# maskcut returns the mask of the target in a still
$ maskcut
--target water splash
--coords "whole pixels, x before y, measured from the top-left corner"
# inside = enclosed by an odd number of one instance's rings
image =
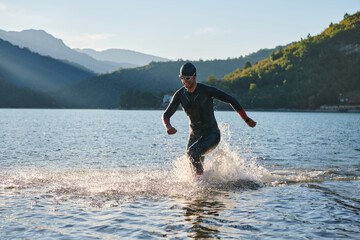
[[[267,185],[277,187],[287,186],[291,184],[313,183],[317,182],[332,181],[356,181],[360,180],[360,174],[358,169],[342,169],[344,170],[336,169],[319,170],[317,169],[296,168],[292,169],[276,170],[271,173],[275,178],[274,180],[267,183]]]
[[[265,182],[272,178],[272,174],[263,167],[257,163],[255,154],[253,154],[250,145],[253,143],[247,139],[247,147],[243,147],[243,149],[235,148],[230,147],[231,133],[229,125],[220,122],[219,126],[222,136],[222,140],[218,148],[209,158],[205,165],[205,176],[208,180],[212,181],[229,182],[242,180],[256,183],[261,185]],[[245,156],[250,156],[250,158],[244,157]]]
[[[25,190],[35,192],[40,192],[47,195],[60,196],[63,198],[89,198],[93,199],[96,195],[97,203],[99,196],[105,201],[119,199],[124,199],[144,197],[158,197],[162,196],[192,198],[216,192],[230,190],[243,191],[261,187],[266,179],[272,175],[264,168],[257,164],[254,156],[249,159],[241,157],[239,151],[231,149],[230,145],[231,133],[227,125],[221,123],[222,140],[218,148],[209,156],[207,156],[204,167],[205,171],[204,175],[199,178],[194,176],[189,160],[186,156],[181,156],[173,161],[171,169],[163,170],[102,170],[94,169],[63,171],[56,171],[33,169],[30,170],[18,169],[11,172],[0,172],[0,188],[7,189]]]
[[[221,131],[222,139],[218,147],[213,153],[206,157],[204,165],[204,175],[200,177],[200,181],[205,188],[209,188],[209,186],[221,188],[226,188],[233,185],[242,186],[239,188],[253,188],[253,186],[262,186],[264,182],[273,178],[270,173],[256,162],[256,157],[254,156],[249,159],[240,156],[241,152],[230,147],[231,133],[229,126],[220,122],[219,127]],[[173,174],[178,176],[178,180],[190,182],[194,181],[193,173],[189,161],[186,156],[184,156],[174,161]],[[251,152],[249,156],[252,156]]]

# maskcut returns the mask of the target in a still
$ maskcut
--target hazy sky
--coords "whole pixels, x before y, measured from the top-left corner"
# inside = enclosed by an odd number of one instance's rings
[[[342,20],[345,13],[353,14],[360,10],[360,0],[216,0],[112,0],[0,0],[0,29],[8,31],[19,31],[27,29],[41,29],[63,40],[65,44],[72,48],[92,48],[98,50],[103,50],[111,48],[128,49],[176,60],[180,58],[189,60],[224,59],[230,57],[237,57],[251,53],[263,48],[270,48],[306,38],[308,34],[315,35],[321,33],[331,22],[336,23]]]

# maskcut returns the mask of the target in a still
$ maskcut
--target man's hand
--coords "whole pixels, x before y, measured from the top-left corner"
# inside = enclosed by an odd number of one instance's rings
[[[177,131],[170,123],[170,122],[169,118],[163,118],[163,123],[166,129],[168,134],[171,135],[176,133]]]
[[[254,121],[250,118],[248,119],[250,120],[245,123],[250,127],[254,128],[256,126],[256,122]]]
[[[176,133],[177,131],[175,128],[170,125],[168,125],[166,126],[167,132],[170,136],[171,135]]]

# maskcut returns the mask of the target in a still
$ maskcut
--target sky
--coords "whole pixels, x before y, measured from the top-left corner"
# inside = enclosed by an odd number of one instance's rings
[[[72,48],[91,48],[99,51],[113,48],[122,49],[127,49],[175,60],[179,59],[190,60],[205,60],[234,58],[247,55],[265,48],[273,48],[279,45],[283,45],[306,38],[309,34],[313,36],[319,34],[328,27],[330,23],[339,23],[343,18],[345,13],[353,14],[360,10],[360,0],[215,0],[100,0],[96,1],[83,0],[0,0],[0,29],[7,31],[21,31],[27,29],[41,29],[57,38],[62,39],[65,44]]]

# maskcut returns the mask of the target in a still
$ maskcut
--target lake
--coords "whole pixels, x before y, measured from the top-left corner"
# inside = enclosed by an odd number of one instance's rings
[[[170,120],[179,133],[168,136],[161,122],[162,111],[81,110],[0,109],[0,239],[195,239],[199,238],[222,239],[360,239],[360,114],[352,113],[259,112],[247,112],[259,124],[254,128],[249,128],[236,112],[215,112],[222,135],[221,144],[205,159],[205,174],[200,178],[194,178],[184,150],[188,139],[188,119],[182,111],[177,111]]]

